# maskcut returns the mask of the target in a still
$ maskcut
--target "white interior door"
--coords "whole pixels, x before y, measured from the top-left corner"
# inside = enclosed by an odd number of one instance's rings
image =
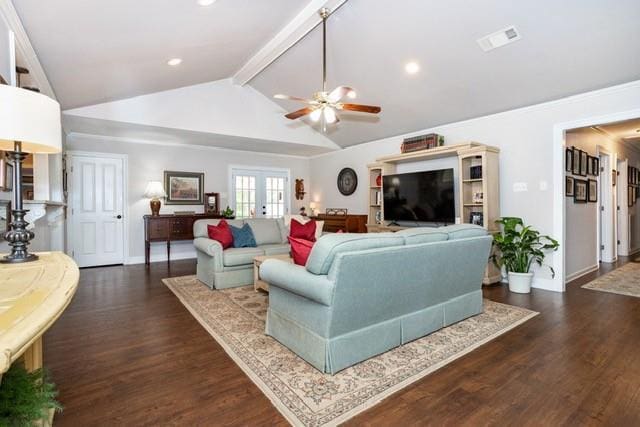
[[[616,261],[616,244],[617,242],[615,228],[615,198],[612,189],[612,159],[610,155],[600,152],[600,164],[601,168],[600,172],[599,193],[599,216],[598,220],[599,226],[600,262],[610,263]]]
[[[72,255],[80,267],[120,264],[124,263],[124,158],[102,156],[80,155],[72,154],[71,169],[72,178],[70,191],[71,205],[71,226],[70,235]]]
[[[231,179],[231,207],[235,210],[237,218],[277,218],[289,213],[290,204],[289,193],[289,175],[288,171],[279,170],[232,168]]]

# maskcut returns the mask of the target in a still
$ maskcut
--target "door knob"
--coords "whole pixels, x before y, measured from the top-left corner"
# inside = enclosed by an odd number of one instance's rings
[[[116,217],[117,219],[121,219],[122,217],[122,215],[117,215]]]

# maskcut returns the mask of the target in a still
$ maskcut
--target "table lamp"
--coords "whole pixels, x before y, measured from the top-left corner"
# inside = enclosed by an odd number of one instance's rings
[[[311,212],[311,216],[315,216],[316,203],[314,202],[310,202],[309,205]]]
[[[60,108],[58,102],[42,94],[8,85],[0,85],[0,150],[6,151],[6,158],[13,163],[12,221],[10,225],[11,229],[5,233],[4,237],[11,249],[10,254],[0,259],[1,263],[18,263],[38,260],[37,256],[28,252],[27,248],[34,235],[33,231],[27,229],[28,224],[24,218],[28,210],[23,209],[22,190],[22,163],[29,153],[59,153],[62,148],[61,138],[62,134]]]
[[[161,205],[160,197],[161,198],[167,197],[163,187],[162,183],[158,181],[150,181],[147,185],[145,191],[144,196],[151,199],[150,203],[150,207],[152,212],[152,216],[158,216]]]

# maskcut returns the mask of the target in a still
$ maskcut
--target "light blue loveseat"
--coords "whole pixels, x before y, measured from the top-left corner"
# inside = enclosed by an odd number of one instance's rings
[[[323,236],[315,245],[305,267],[276,260],[267,260],[261,265],[260,276],[270,284],[269,304],[266,332],[321,371],[333,374],[345,368],[474,315],[481,313],[483,308],[481,287],[492,239],[483,228],[471,225],[457,225],[440,228],[414,228],[395,233],[359,234],[336,234]]]
[[[197,257],[197,266],[196,271],[198,279],[212,289],[220,289],[248,285],[253,283],[253,260],[256,256],[289,254],[290,248],[287,239],[289,231],[284,225],[282,218],[277,219],[261,219],[227,220],[230,225],[240,227],[247,222],[251,226],[256,242],[257,248],[229,248],[224,250],[219,242],[208,238],[207,225],[217,225],[220,220],[216,219],[204,219],[196,221],[193,227],[194,241]]]

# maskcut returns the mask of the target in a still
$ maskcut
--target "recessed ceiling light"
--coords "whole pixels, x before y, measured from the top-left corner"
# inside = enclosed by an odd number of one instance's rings
[[[407,62],[409,63],[405,64],[405,71],[409,74],[416,74],[420,69],[420,67],[418,63],[414,62]]]
[[[167,61],[167,63],[168,65],[172,66],[176,66],[181,64],[182,63],[182,59],[180,58],[173,58]]]
[[[204,7],[212,5],[217,0],[197,0],[197,2],[199,5]]]

